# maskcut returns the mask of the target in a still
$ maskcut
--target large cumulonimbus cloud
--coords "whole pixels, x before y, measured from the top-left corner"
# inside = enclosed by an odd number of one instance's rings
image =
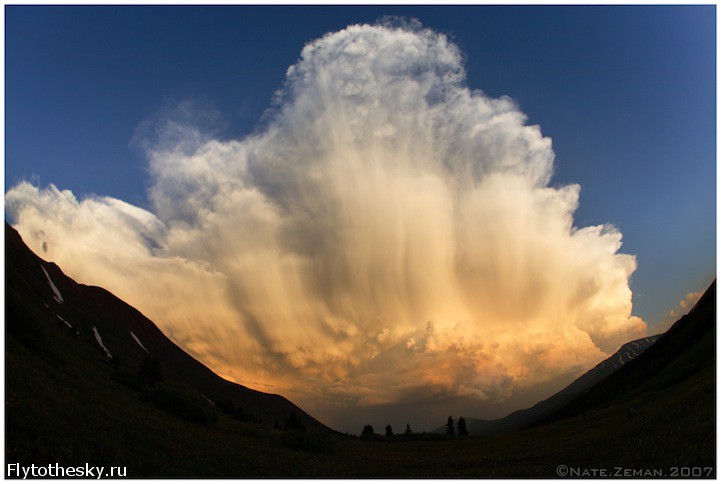
[[[554,157],[551,144],[509,98],[493,99],[467,88],[460,50],[442,35],[420,28],[356,25],[305,45],[299,61],[288,70],[285,84],[261,129],[240,141],[219,141],[172,119],[159,126],[160,138],[148,147],[151,212],[112,198],[77,199],[71,192],[19,183],[6,194],[6,208],[29,246],[80,281],[104,286],[144,312],[183,347],[227,377],[262,390],[267,386],[305,402],[322,399],[329,405],[372,405],[443,394],[500,400],[514,391],[587,369],[622,343],[645,334],[646,324],[632,314],[628,280],[636,265],[634,257],[618,253],[622,236],[613,226],[573,227],[573,214],[578,204],[579,186],[549,187]]]

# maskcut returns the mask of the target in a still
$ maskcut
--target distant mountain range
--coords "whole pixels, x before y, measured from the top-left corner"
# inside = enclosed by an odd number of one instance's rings
[[[584,374],[572,383],[557,393],[529,408],[516,411],[500,419],[485,420],[468,417],[464,417],[469,435],[486,436],[509,432],[521,429],[558,409],[577,395],[600,381],[618,369],[626,363],[640,355],[658,339],[660,335],[655,335],[627,343],[611,356]],[[434,430],[437,433],[444,433],[446,429],[445,425]]]
[[[688,381],[705,371],[715,370],[716,348],[716,281],[715,279],[692,309],[663,334],[637,358],[627,362],[615,371],[586,390],[579,393],[566,404],[534,423],[538,425],[585,413],[619,400],[632,400],[641,394],[662,394],[675,385]]]
[[[715,357],[715,347],[705,348],[714,343],[716,306],[715,299],[716,280],[712,284],[690,312],[679,320],[665,333],[636,340],[625,344],[613,355],[596,366],[559,392],[527,409],[519,410],[499,419],[487,420],[464,417],[469,435],[487,436],[511,432],[579,414],[633,393],[637,389],[652,386],[655,378],[668,382],[678,382],[688,378]],[[680,357],[694,361],[693,365],[679,372],[675,369],[662,372]],[[686,354],[693,346],[704,346],[695,354]],[[445,425],[434,429],[435,433],[445,433]]]
[[[134,308],[102,288],[79,284],[65,275],[57,265],[42,260],[27,247],[18,233],[6,223],[5,228],[8,311],[6,331],[32,348],[47,343],[49,327],[58,326],[68,336],[54,335],[53,347],[61,343],[77,345],[76,350],[89,358],[103,360],[112,367],[137,372],[148,359],[156,359],[159,372],[163,379],[189,386],[213,403],[221,401],[240,407],[245,414],[259,421],[271,423],[285,422],[293,412],[307,426],[328,429],[301,409],[280,395],[263,393],[223,379],[179,347],[164,335],[155,324]],[[53,324],[47,328],[37,324],[37,319]],[[38,317],[31,317],[29,305]]]

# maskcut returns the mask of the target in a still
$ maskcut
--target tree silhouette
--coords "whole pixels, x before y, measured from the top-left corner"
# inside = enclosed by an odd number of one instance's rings
[[[393,432],[391,425],[390,424],[386,426],[385,431],[385,435],[386,437],[390,437],[394,435]]]
[[[305,430],[305,426],[303,424],[301,420],[293,410],[289,416],[288,420],[285,423],[285,428],[297,430]]]
[[[289,416],[288,420],[285,423],[284,429],[296,430],[300,430],[305,431],[305,426],[293,410]]]
[[[215,404],[217,408],[230,415],[236,419],[245,422],[251,420],[252,416],[245,413],[240,405],[234,403],[230,399],[226,400],[218,400]]]
[[[374,430],[372,426],[373,425],[365,425],[361,434],[361,436],[365,436],[365,437],[374,435]]]
[[[446,428],[446,433],[449,435],[455,435],[454,420],[453,422],[452,416],[449,416],[447,421]]]
[[[466,422],[464,418],[463,417],[459,417],[457,424],[458,435],[461,436],[467,436],[468,432],[466,426]]]
[[[408,422],[404,433],[407,435],[407,436],[412,434],[412,431],[410,426]]]
[[[149,355],[147,353],[139,369],[139,375],[144,379],[147,384],[152,385],[163,381],[164,379],[160,369],[160,363],[156,354]]]

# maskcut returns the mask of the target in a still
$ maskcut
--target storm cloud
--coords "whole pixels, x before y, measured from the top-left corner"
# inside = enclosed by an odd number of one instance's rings
[[[576,228],[572,219],[579,202],[579,185],[551,186],[554,155],[551,143],[509,97],[491,98],[466,86],[461,51],[444,36],[419,26],[355,25],[306,44],[256,132],[240,140],[216,140],[186,119],[157,122],[153,141],[145,144],[151,176],[148,211],[109,197],[78,198],[69,191],[22,182],[6,193],[6,209],[28,245],[46,259],[55,261],[76,280],[105,287],[149,316],[173,339],[220,374],[248,386],[284,394],[317,411],[453,396],[500,402],[518,390],[583,372],[627,341],[645,335],[647,325],[633,314],[628,279],[637,267],[634,256],[619,253],[622,234],[611,225]]]

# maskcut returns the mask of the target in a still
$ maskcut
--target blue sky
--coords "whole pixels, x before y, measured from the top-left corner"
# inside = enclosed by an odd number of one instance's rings
[[[31,179],[43,186],[52,183],[77,194],[109,195],[143,207],[148,207],[146,159],[132,141],[139,125],[171,106],[188,99],[220,115],[212,123],[220,138],[241,138],[255,127],[306,42],[354,23],[371,22],[387,14],[419,19],[423,25],[449,35],[466,55],[467,84],[492,96],[509,95],[553,143],[556,156],[554,186],[577,182],[582,188],[575,226],[614,223],[624,235],[623,252],[637,255],[638,269],[630,281],[634,294],[634,313],[652,324],[689,292],[703,290],[715,274],[715,190],[716,170],[715,5],[689,7],[667,6],[655,7],[359,7],[68,7],[6,6],[6,139],[6,190],[22,179]]]

